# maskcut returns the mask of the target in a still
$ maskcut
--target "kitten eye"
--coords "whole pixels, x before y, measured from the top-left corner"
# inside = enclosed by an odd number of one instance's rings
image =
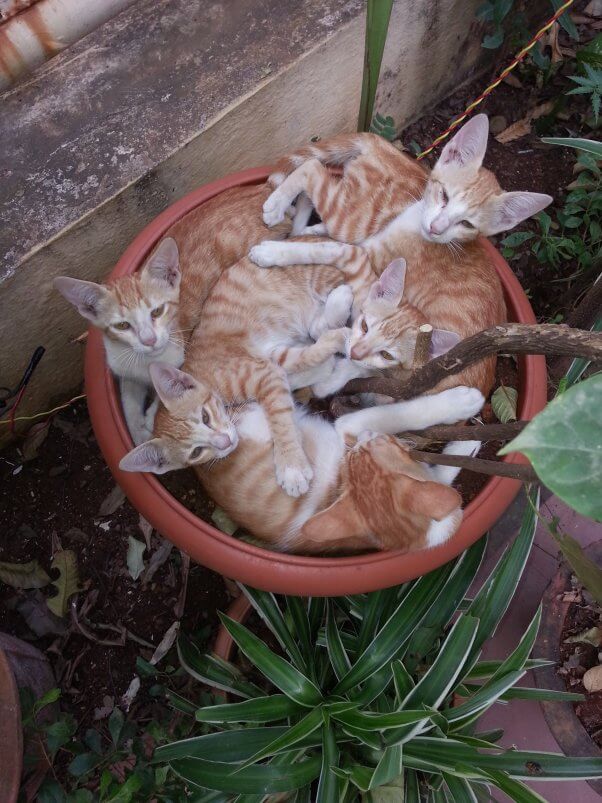
[[[367,333],[368,331],[368,326],[365,319],[362,319],[361,326],[362,331],[363,333]]]
[[[209,426],[210,421],[210,417],[206,409],[203,408],[202,415],[202,421],[205,426]]]
[[[466,220],[462,220],[461,223],[464,227],[471,229],[475,229],[476,227],[470,221]]]
[[[165,309],[165,304],[163,304],[151,310],[151,316],[154,320],[158,318],[164,313]]]
[[[131,325],[126,321],[122,321],[112,325],[114,329],[116,329],[120,331],[125,331],[130,329]]]
[[[387,360],[393,360],[396,358],[389,352],[384,350],[380,352],[380,356]]]
[[[193,460],[199,457],[203,451],[204,447],[200,446],[196,446],[191,452],[189,458],[191,460]]]
[[[448,203],[449,199],[449,197],[447,192],[444,187],[443,189],[442,187],[442,197],[444,205],[445,205]]]

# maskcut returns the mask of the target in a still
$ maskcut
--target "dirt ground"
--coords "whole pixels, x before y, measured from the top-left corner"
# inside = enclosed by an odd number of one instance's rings
[[[145,543],[145,524],[127,500],[112,496],[115,484],[95,442],[84,401],[56,415],[34,458],[24,462],[21,441],[0,454],[0,561],[20,563],[36,559],[50,573],[52,555],[58,548],[73,550],[76,556],[82,590],[73,598],[67,618],[49,617],[42,591],[18,591],[0,583],[0,630],[30,641],[47,654],[63,692],[62,706],[74,714],[82,729],[92,726],[107,696],[119,702],[136,673],[136,657],[149,658],[165,633],[183,611],[181,629],[188,633],[201,633],[209,644],[217,625],[217,611],[226,609],[230,597],[221,577],[195,564],[188,570],[180,553],[174,549],[149,582],[133,580],[127,566],[128,538]],[[543,146],[536,131],[504,146],[491,139],[486,161],[505,189],[549,192],[559,203],[572,179],[575,156],[570,150]],[[568,315],[584,287],[578,280],[568,283],[528,255],[512,265],[528,293],[539,320]],[[525,81],[521,89],[503,84],[480,108],[491,117],[503,117],[507,126],[521,118],[535,105],[559,94],[555,81],[541,89]],[[413,140],[425,148],[486,84],[486,76],[461,90],[403,132],[402,140],[408,148]],[[166,479],[167,487],[195,512],[210,518],[212,508],[190,474],[181,473]],[[486,480],[462,473],[459,484],[466,502]],[[144,555],[146,567],[163,544],[159,535],[146,533],[150,543]],[[561,123],[555,123],[549,133],[562,134],[577,127],[577,111]],[[507,385],[515,384],[515,371],[511,359],[502,364],[500,376]],[[73,606],[83,618],[86,634],[75,624]],[[123,629],[127,630],[124,643],[108,645],[98,641],[123,639]],[[482,456],[492,456],[497,446],[493,443]],[[563,275],[573,273],[571,264],[563,266]],[[145,679],[138,702],[145,700]],[[187,573],[187,589],[183,593],[183,579]]]

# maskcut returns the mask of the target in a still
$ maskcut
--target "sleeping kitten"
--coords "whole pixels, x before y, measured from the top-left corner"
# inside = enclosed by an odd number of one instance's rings
[[[170,227],[154,255],[158,261],[154,271],[148,271],[149,259],[137,275],[120,278],[106,286],[59,276],[54,285],[78,310],[84,317],[103,330],[108,363],[120,381],[122,405],[126,422],[134,443],[140,443],[152,435],[156,401],[144,410],[147,393],[152,387],[148,374],[149,362],[160,359],[178,367],[183,361],[183,346],[200,319],[201,308],[211,289],[223,271],[245,255],[250,247],[271,234],[261,219],[260,211],[271,190],[264,184],[236,187],[225,191],[192,210]],[[273,231],[276,238],[290,232],[291,222],[287,220]],[[150,327],[158,335],[155,345],[144,344],[138,334],[151,342],[153,335]],[[162,269],[172,272],[170,280],[161,282]],[[166,312],[159,316],[157,312],[164,303]],[[157,317],[148,317],[151,308]]]
[[[102,331],[108,365],[119,380],[124,417],[135,444],[143,442],[152,432],[156,403],[152,403],[146,412],[144,408],[147,395],[152,386],[149,374],[149,364],[160,359],[178,367],[184,360],[183,340],[178,331],[178,313],[181,276],[176,242],[171,238],[165,238],[157,247],[137,273],[103,285],[64,276],[56,277],[54,287],[88,320]]]
[[[206,465],[216,451],[205,452],[199,461],[193,452],[197,448],[201,415],[207,392],[205,385],[186,373],[164,365],[151,369],[157,391],[166,404],[157,415],[155,438],[131,451],[120,463],[121,470],[160,473],[193,465],[207,491],[235,522],[279,550],[320,554],[375,549],[410,550],[436,546],[451,537],[462,521],[461,500],[457,492],[449,486],[460,469],[424,466],[411,460],[403,443],[390,436],[396,432],[463,420],[477,413],[484,400],[478,390],[459,386],[425,398],[375,407],[341,417],[335,425],[298,407],[292,412],[304,452],[308,456],[314,477],[310,493],[299,499],[285,494],[274,477],[272,428],[264,410],[259,404],[247,403],[237,413],[237,449],[224,458]],[[470,455],[479,447],[478,441],[449,444],[445,453]]]
[[[430,175],[420,165],[377,136],[360,134],[310,148],[288,159],[289,166],[300,164],[286,179],[282,171],[272,177],[273,183],[281,183],[264,204],[264,219],[270,223],[276,221],[298,193],[304,192],[312,201],[329,236],[362,244],[357,246],[336,242],[265,242],[251,249],[250,258],[260,266],[321,263],[338,267],[345,274],[364,269],[367,261],[378,276],[390,262],[403,255],[408,263],[402,297],[421,312],[433,326],[463,338],[505,321],[506,314],[501,283],[477,235],[490,235],[509,229],[547,206],[553,200],[547,195],[525,192],[503,192],[492,173],[481,166],[487,146],[488,122],[486,115],[476,115],[448,142]],[[362,338],[355,327],[356,350],[374,365],[376,356],[385,352],[395,356],[397,330],[393,313],[362,318]],[[486,397],[495,379],[495,356],[474,364],[440,384],[435,390],[459,384],[479,388]],[[328,389],[332,393],[354,376],[363,375],[358,366],[348,362]],[[334,177],[319,160],[344,164],[343,178]],[[453,343],[454,335],[447,337],[448,349]],[[377,231],[383,220],[389,222]]]

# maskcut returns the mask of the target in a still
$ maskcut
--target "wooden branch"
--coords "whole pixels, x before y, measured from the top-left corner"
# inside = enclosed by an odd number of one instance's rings
[[[435,426],[416,432],[405,432],[398,435],[402,439],[411,441],[417,439],[421,441],[433,443],[444,443],[455,441],[478,440],[482,442],[489,441],[509,441],[518,435],[529,422],[524,420],[503,424],[487,424],[470,426],[462,425],[451,426],[447,425]]]
[[[507,477],[519,480],[526,483],[538,482],[537,476],[531,467],[523,464],[510,464],[505,462],[462,456],[427,452],[415,449],[409,449],[409,455],[416,460],[433,465],[443,465],[459,467],[477,473]]]
[[[595,360],[602,360],[602,333],[585,331],[556,324],[509,324],[497,326],[466,338],[445,354],[429,362],[412,373],[408,379],[402,381],[386,377],[379,377],[352,380],[341,390],[342,395],[367,392],[379,393],[399,399],[406,399],[418,396],[432,389],[441,381],[460,372],[469,365],[498,352],[520,354],[564,355],[572,357],[583,357]]]
[[[421,367],[429,361],[429,354],[432,336],[433,328],[430,324],[424,324],[419,327],[415,348],[413,360],[413,368],[416,369]]]

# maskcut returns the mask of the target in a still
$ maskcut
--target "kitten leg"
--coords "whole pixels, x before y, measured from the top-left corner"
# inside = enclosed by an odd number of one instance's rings
[[[313,225],[307,226],[300,231],[295,233],[300,235],[315,236],[328,236],[327,226],[323,223],[319,223]]]
[[[291,233],[292,236],[300,235],[307,227],[313,211],[313,205],[311,201],[305,193],[299,195],[297,200]]]
[[[268,421],[274,444],[274,458],[277,482],[289,496],[297,497],[306,493],[313,475],[311,466],[303,450],[300,436],[294,416],[294,404],[286,374],[275,366],[271,366],[269,370],[262,375],[255,390],[255,398],[263,408]]]
[[[327,297],[325,302],[318,314],[310,324],[309,329],[309,333],[313,340],[317,340],[326,330],[333,329],[337,329],[346,325],[351,313],[353,298],[353,292],[349,285],[343,284],[331,291]]]
[[[332,395],[344,387],[346,383],[352,379],[369,376],[373,375],[373,371],[355,362],[348,359],[341,359],[336,362],[334,369],[330,375],[326,378],[313,384],[312,391],[317,398],[323,398]]]
[[[471,441],[458,441],[448,443],[443,450],[442,454],[472,457],[477,454],[481,446],[481,442],[476,440]],[[430,466],[430,472],[435,482],[451,485],[461,470],[459,467],[439,465]]]
[[[265,224],[271,227],[283,221],[287,210],[300,193],[305,193],[322,218],[324,217],[318,210],[318,204],[323,208],[333,201],[339,187],[340,180],[332,176],[318,159],[312,158],[302,164],[285,178],[271,194],[263,205],[263,219]]]
[[[363,430],[371,430],[386,434],[395,434],[405,430],[418,430],[439,424],[451,424],[472,417],[482,408],[484,397],[476,388],[460,386],[431,395],[377,407],[370,408],[344,415],[335,422],[335,426],[340,435],[358,436]]]
[[[345,352],[350,329],[343,327],[336,329],[330,329],[322,333],[316,342],[306,346],[300,346],[288,347],[284,346],[275,348],[270,355],[270,359],[277,363],[288,374],[316,367],[335,354]]]
[[[308,241],[264,241],[249,250],[249,259],[260,267],[284,267],[292,265],[315,264],[322,264],[334,266],[345,275],[345,281],[352,289],[354,296],[354,314],[364,300],[372,284],[377,278],[372,269],[368,253],[361,247],[333,241],[321,241],[316,243]]]
[[[145,416],[144,406],[148,390],[147,386],[133,380],[124,378],[120,378],[120,388],[122,408],[126,424],[135,446],[153,437],[152,428],[149,430]]]

